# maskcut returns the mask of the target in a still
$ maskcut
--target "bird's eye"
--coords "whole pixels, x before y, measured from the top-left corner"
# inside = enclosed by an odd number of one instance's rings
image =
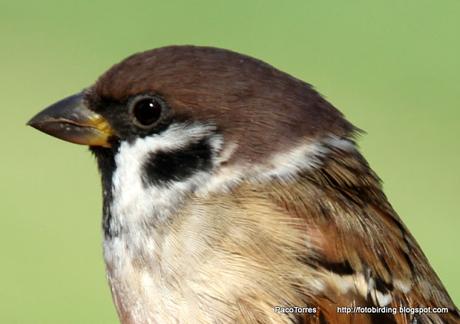
[[[153,97],[148,96],[139,98],[132,103],[130,108],[130,112],[133,118],[134,123],[139,127],[144,128],[149,128],[155,124],[161,117],[163,105],[159,98]]]

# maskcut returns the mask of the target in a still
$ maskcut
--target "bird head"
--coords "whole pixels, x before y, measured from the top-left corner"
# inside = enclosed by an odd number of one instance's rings
[[[318,94],[311,86],[256,59],[230,51],[206,47],[184,46],[171,46],[132,55],[105,72],[90,88],[57,102],[31,119],[28,124],[41,131],[69,142],[88,145],[97,157],[116,155],[122,145],[132,146],[143,141],[143,150],[137,150],[136,159],[147,160],[156,151],[155,170],[150,170],[157,177],[171,180],[190,175],[198,169],[218,170],[223,168],[241,176],[246,170],[263,169],[269,173],[283,154],[307,154],[319,142],[327,138],[347,138],[354,132],[353,126],[343,118],[342,114]]]
[[[192,128],[192,125],[203,125],[203,137],[209,137],[211,132],[220,134],[224,140],[220,152],[230,152],[227,162],[250,163],[261,163],[274,153],[289,149],[306,141],[312,142],[326,136],[344,137],[350,134],[353,128],[332,105],[327,102],[307,84],[288,75],[258,60],[226,50],[204,47],[182,46],[172,46],[135,54],[114,66],[100,77],[94,85],[79,93],[58,102],[41,112],[29,121],[29,125],[51,135],[70,142],[105,148],[117,147],[119,143],[151,136],[157,136],[175,127]],[[189,137],[191,133],[175,131],[172,135]],[[186,142],[188,138],[167,138],[174,142]]]

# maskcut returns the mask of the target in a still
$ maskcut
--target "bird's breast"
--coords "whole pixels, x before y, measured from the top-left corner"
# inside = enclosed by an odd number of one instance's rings
[[[174,215],[170,221],[161,226],[147,228],[139,227],[134,231],[122,231],[118,236],[106,239],[103,247],[109,280],[120,317],[126,319],[123,323],[189,323],[191,318],[196,323],[234,323],[238,317],[251,312],[263,317],[263,322],[290,323],[291,319],[287,315],[274,312],[273,307],[285,304],[306,306],[305,297],[323,287],[321,280],[297,256],[302,255],[308,258],[310,244],[300,224],[281,213],[263,198],[265,194],[248,188],[237,192],[190,198]]]

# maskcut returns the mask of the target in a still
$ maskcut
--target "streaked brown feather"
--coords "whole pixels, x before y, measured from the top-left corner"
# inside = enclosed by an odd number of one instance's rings
[[[294,182],[289,184],[281,183],[274,185],[270,197],[292,217],[303,219],[308,224],[310,240],[316,244],[316,258],[307,258],[303,261],[315,269],[334,272],[330,265],[349,265],[356,274],[361,274],[378,282],[393,299],[388,307],[398,307],[402,305],[409,307],[449,307],[450,313],[442,315],[431,314],[413,317],[409,315],[398,314],[391,319],[385,316],[383,322],[389,323],[393,320],[398,323],[410,322],[416,318],[419,322],[442,322],[455,323],[459,321],[458,311],[417,243],[388,202],[381,188],[380,181],[357,151],[348,152],[335,149],[332,154],[325,158],[320,169],[306,172]],[[336,307],[360,303],[366,305],[375,305],[370,295],[362,296],[355,294],[343,294],[331,285],[322,298],[320,295],[316,301],[323,314],[323,321],[330,323],[364,322],[375,323],[380,321],[379,316],[363,316],[359,318],[345,318],[336,312]],[[404,282],[410,284],[410,291],[406,292],[399,290],[395,287],[395,282]]]

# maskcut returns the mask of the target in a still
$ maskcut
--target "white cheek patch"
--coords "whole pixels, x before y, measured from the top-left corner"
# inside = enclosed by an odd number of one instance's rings
[[[211,126],[195,123],[190,124],[172,125],[161,134],[155,134],[151,136],[137,139],[133,143],[123,142],[120,146],[115,158],[116,169],[112,179],[112,187],[113,201],[110,207],[112,216],[110,230],[114,232],[126,231],[137,234],[139,229],[150,227],[156,223],[165,221],[181,204],[187,194],[194,191],[198,187],[202,186],[210,179],[210,172],[198,171],[182,181],[172,181],[160,185],[146,184],[143,166],[147,158],[157,152],[174,152],[185,148],[189,145],[206,138],[214,156],[221,149],[222,139],[220,135],[214,134],[215,128]]]

